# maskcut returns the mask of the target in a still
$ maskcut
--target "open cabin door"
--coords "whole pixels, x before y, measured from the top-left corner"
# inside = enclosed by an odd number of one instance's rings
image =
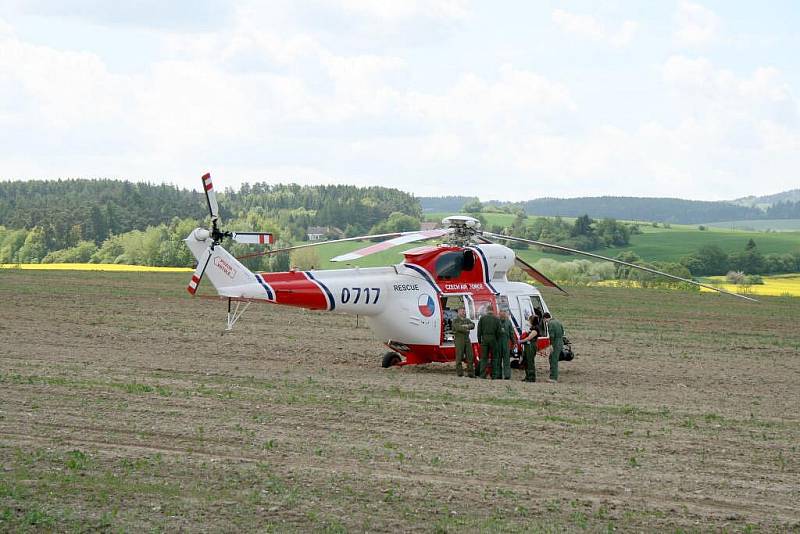
[[[541,318],[545,310],[541,298],[537,296],[519,296],[518,299],[522,321],[521,325],[523,331],[528,331],[529,318],[531,314],[535,314]],[[540,331],[540,337],[546,336],[546,333]],[[540,328],[545,324],[540,321]]]
[[[477,338],[477,320],[474,301],[470,295],[445,295],[441,297],[442,321],[442,330],[441,346],[454,346],[454,334],[452,328],[452,321],[457,315],[457,311],[460,307],[464,307],[466,316],[475,322],[476,326],[470,333],[470,338],[472,342],[476,342]]]

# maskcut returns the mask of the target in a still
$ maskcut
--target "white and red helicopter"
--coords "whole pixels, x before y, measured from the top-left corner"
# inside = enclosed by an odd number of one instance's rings
[[[749,300],[754,299],[642,266],[549,243],[481,231],[479,220],[466,216],[453,216],[443,219],[444,229],[360,236],[269,250],[261,254],[269,254],[336,242],[385,238],[389,239],[334,258],[330,261],[350,261],[397,246],[419,241],[440,238],[447,242],[404,251],[404,262],[385,267],[253,273],[220,245],[225,237],[240,243],[273,244],[272,234],[257,232],[224,232],[219,229],[219,209],[210,174],[201,177],[211,217],[211,229],[197,228],[184,240],[197,260],[197,268],[187,289],[193,296],[205,275],[221,297],[228,300],[227,330],[231,330],[250,303],[254,301],[363,316],[377,337],[391,350],[383,356],[383,367],[455,361],[455,351],[450,322],[459,307],[464,307],[468,317],[476,321],[490,307],[495,313],[505,309],[515,326],[512,351],[521,352],[519,343],[530,315],[549,311],[540,291],[528,283],[507,281],[507,273],[515,264],[540,284],[567,293],[562,288],[515,254],[512,249],[492,241],[501,240],[522,242],[613,262]],[[470,333],[475,355],[479,354],[476,329]],[[540,350],[550,345],[547,336],[540,336],[537,343]]]

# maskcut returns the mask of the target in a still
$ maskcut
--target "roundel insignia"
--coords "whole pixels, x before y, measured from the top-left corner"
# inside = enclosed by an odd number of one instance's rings
[[[435,304],[433,298],[429,295],[423,294],[419,296],[418,303],[419,310],[421,314],[425,317],[430,317],[434,314],[435,310]]]

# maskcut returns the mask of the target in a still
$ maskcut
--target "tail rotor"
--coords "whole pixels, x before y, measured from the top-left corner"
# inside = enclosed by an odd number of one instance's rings
[[[253,244],[270,245],[274,243],[274,235],[267,232],[236,232],[224,231],[219,228],[220,221],[219,212],[219,206],[210,173],[206,173],[201,178],[210,216],[211,224],[211,230],[196,229],[193,235],[194,239],[201,242],[209,242],[204,254],[195,253],[198,260],[197,267],[186,289],[191,295],[195,295],[215,248],[226,237],[242,244]]]

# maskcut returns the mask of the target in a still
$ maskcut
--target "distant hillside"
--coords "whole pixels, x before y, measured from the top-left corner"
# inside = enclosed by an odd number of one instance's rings
[[[800,201],[800,189],[793,189],[791,190],[771,195],[761,196],[750,196],[744,197],[731,201],[731,203],[744,206],[766,208],[778,203],[784,203],[788,202],[793,203]]]
[[[420,204],[422,208],[423,212],[446,212],[457,213],[468,202],[478,200],[478,197],[456,196],[446,196],[444,197],[419,197]]]
[[[672,198],[604,197],[585,197],[581,198],[564,199],[544,198],[524,202],[525,211],[530,214],[549,216],[557,215],[575,217],[586,213],[595,218],[608,218],[655,221],[682,224],[692,224],[722,220],[737,220],[762,218],[764,214],[760,209],[734,205],[726,202],[695,201]]]
[[[719,221],[741,221],[771,219],[791,219],[800,218],[800,189],[766,197],[758,197],[759,201],[772,200],[772,205],[752,206],[725,201],[699,201],[671,198],[614,197],[610,196],[598,197],[584,197],[563,199],[555,198],[542,198],[517,203],[493,201],[483,203],[503,209],[513,210],[521,208],[530,215],[576,217],[586,214],[594,218],[613,218],[623,220],[638,220],[684,224],[701,224]],[[422,197],[420,201],[424,212],[438,212],[457,213],[465,203],[475,199],[470,197]],[[796,196],[798,201],[792,201]]]

